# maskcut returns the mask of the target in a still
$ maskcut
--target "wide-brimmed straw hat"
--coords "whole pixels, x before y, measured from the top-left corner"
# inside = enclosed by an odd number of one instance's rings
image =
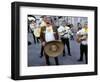
[[[55,40],[56,41],[51,41],[46,43],[44,48],[44,52],[47,53],[45,54],[51,57],[56,57],[62,54],[64,47],[63,43],[61,41]]]

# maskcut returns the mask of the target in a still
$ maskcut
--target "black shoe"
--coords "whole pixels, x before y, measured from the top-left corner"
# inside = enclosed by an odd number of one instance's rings
[[[84,60],[81,59],[76,60],[80,62]]]
[[[63,58],[65,55],[66,54],[63,54]]]
[[[28,43],[28,45],[31,45],[32,44],[29,40]]]
[[[63,53],[63,58],[65,55],[65,53]]]
[[[71,56],[71,54],[67,54],[70,56]]]
[[[48,66],[52,64],[48,63],[45,65],[49,65]]]
[[[42,58],[44,56],[42,55],[39,57]]]
[[[56,65],[61,65],[57,63]]]
[[[86,63],[87,64],[88,64],[87,60]]]

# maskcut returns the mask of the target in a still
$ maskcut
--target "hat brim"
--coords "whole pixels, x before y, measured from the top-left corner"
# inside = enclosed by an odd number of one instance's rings
[[[45,54],[51,57],[56,57],[62,54],[64,47],[63,43],[60,41],[57,40],[53,41],[47,42],[44,48],[44,52],[47,53]],[[54,52],[50,49],[52,45],[56,45],[57,46],[57,50]]]

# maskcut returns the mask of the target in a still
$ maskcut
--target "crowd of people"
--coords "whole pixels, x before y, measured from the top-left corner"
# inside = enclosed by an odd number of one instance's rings
[[[39,43],[41,44],[40,58],[43,58],[41,57],[45,56],[47,66],[48,65],[50,65],[49,56],[46,55],[46,53],[44,53],[44,47],[46,43],[47,42],[55,40],[60,40],[64,45],[65,46],[67,47],[68,55],[71,56],[72,56],[71,53],[70,49],[71,43],[70,45],[70,40],[74,40],[78,42],[80,45],[80,58],[78,60],[79,62],[83,61],[83,53],[85,56],[86,65],[88,62],[88,45],[87,41],[88,37],[88,27],[87,22],[83,24],[85,25],[83,26],[82,27],[81,23],[77,23],[77,28],[78,28],[76,33],[74,33],[73,28],[74,25],[72,24],[68,24],[65,20],[61,21],[61,24],[59,25],[55,25],[54,22],[54,20],[57,21],[57,20],[54,19],[53,21],[52,17],[51,16],[47,16],[45,15],[40,17],[41,20],[40,21],[37,27],[37,22],[35,21],[37,21],[36,17],[32,15],[28,15],[28,33],[32,33],[34,41],[34,44]],[[57,65],[59,65],[58,57],[54,57],[56,64]],[[67,55],[65,52],[65,48],[64,47],[63,53],[63,57]],[[31,45],[31,43],[32,42],[28,41],[28,45]],[[61,16],[58,18],[61,19]],[[73,37],[76,36],[76,38]]]

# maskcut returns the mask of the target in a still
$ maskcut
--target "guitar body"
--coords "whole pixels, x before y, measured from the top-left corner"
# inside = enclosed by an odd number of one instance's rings
[[[78,36],[76,39],[77,42],[80,43],[81,43],[82,40],[81,39],[82,36]]]
[[[76,39],[77,42],[80,43],[84,40],[87,40],[87,34],[85,35],[78,35]]]

